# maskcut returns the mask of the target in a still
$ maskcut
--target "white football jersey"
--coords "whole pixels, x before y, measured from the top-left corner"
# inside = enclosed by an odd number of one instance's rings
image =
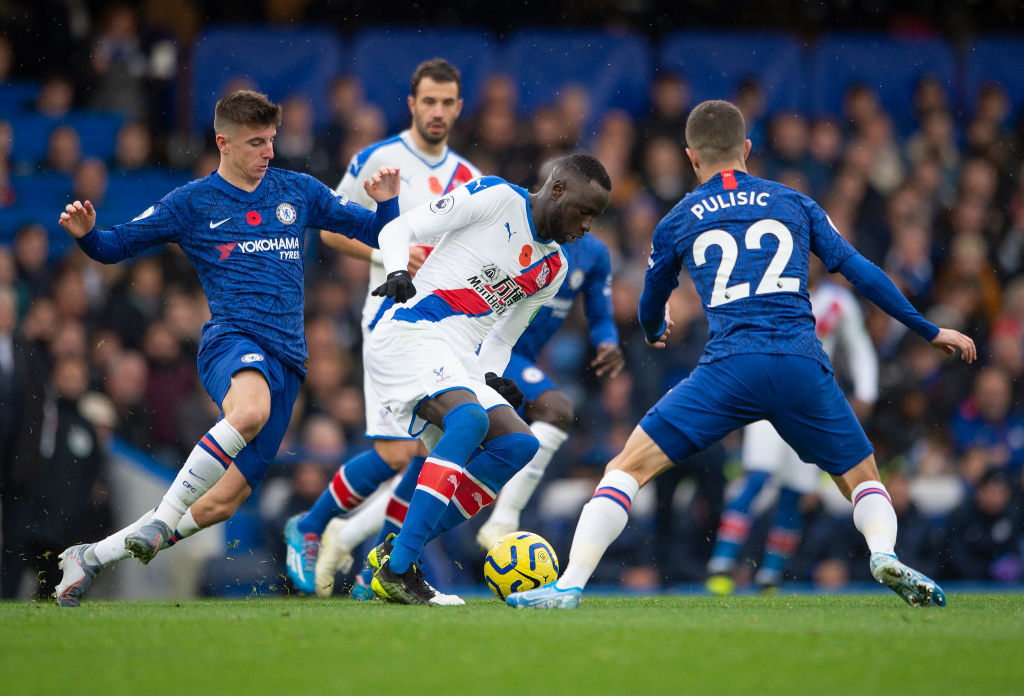
[[[878,365],[877,356],[864,324],[864,317],[857,300],[851,292],[842,286],[824,279],[810,294],[812,308],[815,318],[817,335],[830,359],[834,359],[837,350],[844,354],[855,397],[866,403],[874,403],[878,395]]]
[[[401,182],[399,196],[399,208],[401,212],[413,209],[451,191],[468,181],[480,176],[479,170],[466,160],[446,147],[440,156],[432,156],[418,150],[413,143],[409,129],[370,146],[353,156],[345,175],[335,191],[371,210],[376,210],[376,202],[363,190],[363,180],[382,166],[398,166]],[[367,328],[377,316],[382,300],[367,293],[363,310],[362,327]],[[369,283],[371,290],[385,281],[383,267],[371,263]],[[421,243],[426,246],[433,246],[436,240],[428,240]]]
[[[458,350],[473,352],[480,346],[479,359],[484,370],[502,374],[512,347],[539,308],[554,297],[567,272],[567,261],[558,244],[538,238],[533,223],[527,190],[492,176],[476,179],[430,203],[402,214],[383,229],[379,237],[386,270],[405,269],[409,243],[423,243],[442,237],[413,280],[418,293],[406,303],[385,302],[381,322],[434,323]]]

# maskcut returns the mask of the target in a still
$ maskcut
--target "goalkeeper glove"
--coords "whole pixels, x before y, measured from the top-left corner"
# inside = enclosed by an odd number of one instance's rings
[[[524,396],[514,380],[502,377],[492,372],[485,373],[485,380],[486,384],[497,392],[511,405],[513,409],[519,409],[522,405],[524,401]]]
[[[372,291],[371,295],[376,296],[392,298],[399,303],[404,303],[416,294],[416,289],[413,283],[411,276],[408,271],[403,269],[388,274],[385,282]]]

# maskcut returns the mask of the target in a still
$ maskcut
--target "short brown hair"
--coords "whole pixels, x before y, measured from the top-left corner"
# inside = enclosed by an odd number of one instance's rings
[[[461,98],[461,75],[458,69],[442,58],[435,58],[423,62],[417,66],[412,76],[410,93],[415,99],[420,81],[426,76],[437,83],[454,82],[457,87],[457,95]]]
[[[685,135],[687,146],[697,154],[699,158],[708,163],[722,162],[737,158],[742,159],[746,137],[745,122],[742,114],[738,108],[730,102],[722,100],[709,100],[701,103],[692,110],[686,122]]]
[[[281,122],[281,107],[273,102],[264,94],[249,90],[236,90],[222,97],[217,103],[215,108],[214,129],[219,134],[232,127],[245,126],[260,127],[279,126]]]

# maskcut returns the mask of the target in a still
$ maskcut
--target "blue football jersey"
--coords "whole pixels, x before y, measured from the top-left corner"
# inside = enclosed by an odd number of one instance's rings
[[[587,235],[574,242],[560,246],[567,260],[567,275],[557,294],[540,309],[514,346],[513,352],[535,363],[541,350],[566,319],[577,295],[582,293],[584,297],[584,307],[592,344],[596,346],[603,343],[618,343],[618,333],[612,317],[611,300],[611,273],[609,252],[603,242],[591,235]]]
[[[819,256],[830,273],[857,251],[841,237],[821,207],[810,198],[783,185],[729,169],[711,178],[680,201],[656,227],[640,310],[641,323],[651,340],[663,329],[663,309],[670,293],[678,284],[678,273],[685,264],[699,294],[709,323],[709,337],[700,363],[706,363],[731,355],[752,353],[807,356],[832,369],[816,334],[807,287],[809,253]]]
[[[215,172],[174,190],[130,222],[114,226],[105,236],[119,247],[115,257],[100,259],[109,262],[135,255],[154,245],[171,242],[178,243],[197,271],[209,303],[211,318],[204,326],[200,350],[215,336],[236,331],[254,338],[266,351],[303,375],[307,356],[303,322],[304,300],[303,253],[306,227],[329,229],[376,247],[378,230],[390,217],[380,220],[368,210],[333,193],[328,187],[309,175],[269,167],[258,187],[251,193],[229,184]]]

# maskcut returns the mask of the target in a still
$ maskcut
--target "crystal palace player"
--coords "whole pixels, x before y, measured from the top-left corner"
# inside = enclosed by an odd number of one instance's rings
[[[657,226],[638,315],[649,344],[662,349],[671,324],[665,307],[684,263],[699,292],[710,325],[709,340],[696,370],[655,404],[632,433],[623,451],[611,461],[593,497],[581,513],[565,573],[554,583],[506,598],[511,607],[576,608],[583,588],[608,546],[624,529],[632,501],[641,486],[672,465],[747,423],[767,419],[805,461],[814,462],[831,475],[844,495],[854,503],[853,518],[871,550],[871,574],[913,605],[945,605],[945,596],[935,583],[895,558],[896,515],[878,474],[871,446],[833,376],[831,366],[817,338],[806,287],[810,252],[821,258],[828,270],[841,272],[864,295],[940,349],[971,362],[977,357],[973,340],[955,331],[934,326],[916,311],[881,270],[866,260],[840,236],[820,207],[810,199],[782,185],[747,175],[744,164],[750,148],[742,115],[734,105],[718,100],[701,103],[691,112],[686,125],[687,152],[701,186],[682,200]]]
[[[371,584],[376,595],[402,604],[430,603],[434,594],[415,563],[426,541],[464,521],[491,502],[502,486],[534,456],[540,444],[494,386],[505,387],[496,376],[504,371],[513,347],[537,310],[554,296],[566,274],[565,259],[558,245],[582,237],[607,204],[612,183],[600,162],[588,154],[574,154],[559,160],[539,192],[531,194],[496,177],[477,178],[452,193],[402,215],[383,230],[379,239],[388,280],[373,292],[388,297],[381,320],[371,335],[367,366],[383,404],[410,435],[420,436],[431,450],[419,476],[400,534],[390,536],[370,553],[367,562],[376,570]],[[445,234],[417,274],[414,285],[407,270],[410,242],[434,238]]]
[[[400,167],[403,182],[398,201],[403,212],[446,194],[481,174],[475,167],[447,147],[448,136],[462,108],[461,79],[458,69],[440,58],[422,62],[412,74],[408,104],[412,118],[412,127],[395,136],[373,144],[355,155],[336,191],[371,209],[376,204],[361,188],[363,173],[384,165]],[[364,356],[364,394],[367,434],[373,441],[373,449],[345,462],[309,512],[289,520],[285,529],[288,574],[297,590],[312,594],[321,536],[333,516],[350,512],[396,472],[412,463],[398,488],[413,487],[426,451],[418,453],[419,443],[406,432],[381,405],[372,378],[366,373]],[[325,233],[322,241],[346,254],[370,261],[370,289],[375,288],[386,279],[379,252],[356,240]],[[369,343],[369,335],[379,319],[383,300],[367,292],[362,318],[364,352]],[[385,516],[384,506],[403,505],[381,494],[369,508],[362,507],[360,517],[371,516],[371,525],[378,529]],[[415,246],[410,251],[412,272],[423,262],[427,247]],[[331,594],[334,572],[314,587],[318,593]],[[368,586],[353,587],[354,596],[373,598]],[[425,240],[422,244],[432,246],[437,240]]]
[[[199,441],[158,506],[128,527],[95,544],[74,545],[61,554],[62,579],[57,588],[57,603],[63,606],[76,606],[98,571],[130,554],[147,564],[159,550],[206,527],[228,519],[262,479],[283,438],[307,361],[303,321],[304,292],[302,255],[305,228],[312,226],[333,230],[375,246],[380,229],[397,214],[398,170],[383,168],[364,184],[379,205],[375,214],[345,199],[308,175],[269,168],[277,128],[281,120],[281,108],[256,92],[241,90],[227,95],[216,104],[214,126],[221,157],[218,171],[173,191],[132,221],[106,230],[95,230],[95,210],[89,201],[68,204],[59,221],[91,258],[112,264],[160,243],[177,242],[195,266],[210,304],[211,320],[204,326],[198,361],[200,380],[224,415]]]

